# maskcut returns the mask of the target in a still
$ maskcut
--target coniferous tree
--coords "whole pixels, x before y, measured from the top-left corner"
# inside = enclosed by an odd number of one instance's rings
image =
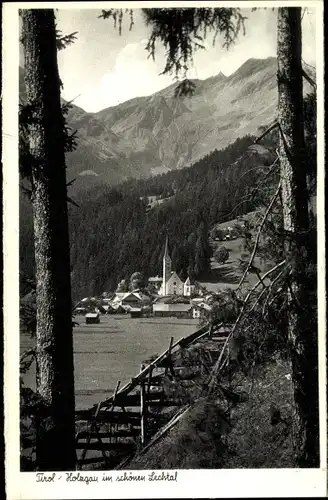
[[[60,82],[57,63],[57,46],[54,12],[50,9],[21,10],[22,22],[22,41],[24,48],[27,103],[25,110],[29,112],[29,123],[27,129],[28,158],[31,178],[31,198],[33,209],[35,256],[37,324],[36,336],[37,391],[47,408],[47,418],[43,419],[39,428],[36,449],[39,470],[70,470],[75,468],[75,449],[74,382],[71,291],[70,278],[70,262],[68,230],[64,122],[60,99]]]
[[[310,231],[307,181],[306,176],[307,170],[305,144],[303,109],[301,8],[282,8],[278,8],[278,41],[277,48],[278,70],[278,116],[280,131],[280,143],[279,148],[280,160],[283,214],[285,237],[284,252],[289,266],[290,278],[288,294],[289,306],[288,310],[289,338],[292,363],[292,375],[296,408],[294,439],[298,466],[303,467],[317,467],[319,454],[318,389],[318,353],[317,330],[307,273],[307,267],[312,258],[310,247]]]

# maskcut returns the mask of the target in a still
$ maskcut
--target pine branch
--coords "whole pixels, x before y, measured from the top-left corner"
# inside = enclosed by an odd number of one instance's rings
[[[263,227],[275,201],[279,194],[281,188],[281,184],[279,181],[279,184],[264,215],[261,223],[258,230],[255,243],[254,246],[250,259],[241,279],[236,289],[236,293],[239,290],[245,279],[253,263],[258,246],[261,234]]]
[[[116,29],[118,23],[118,27],[119,35],[123,34],[122,33],[122,25],[124,14],[129,14],[130,21],[129,30],[130,31],[131,31],[134,25],[134,20],[133,9],[128,9],[126,8],[125,10],[121,9],[110,9],[108,10],[102,9],[101,14],[97,17],[99,18],[106,19],[104,20],[111,18],[113,19],[114,28]]]
[[[200,49],[204,47],[203,41],[206,37],[208,32],[213,33],[213,45],[215,45],[217,36],[220,32],[223,36],[223,47],[228,48],[233,44],[241,31],[245,34],[245,28],[244,23],[247,18],[243,16],[239,8],[183,8],[153,9],[147,8],[142,10],[146,25],[151,27],[151,31],[146,48],[150,57],[154,60],[155,56],[156,43],[161,42],[166,52],[166,61],[163,74],[174,74],[177,78],[182,75],[185,79],[189,67],[192,66],[194,54]]]
[[[79,32],[74,32],[70,34],[66,35],[62,35],[62,31],[60,30],[56,30],[56,42],[57,50],[59,51],[64,49],[68,46],[74,43],[77,38],[76,36]]]

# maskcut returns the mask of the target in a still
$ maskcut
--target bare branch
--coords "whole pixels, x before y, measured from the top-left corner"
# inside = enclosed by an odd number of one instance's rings
[[[317,87],[316,82],[308,75],[304,69],[302,69],[302,74],[303,76],[310,84],[311,85],[316,89]]]
[[[274,203],[276,200],[279,194],[281,187],[281,183],[279,183],[279,184],[264,215],[261,223],[258,230],[255,243],[254,246],[250,259],[241,279],[237,287],[236,292],[239,290],[247,275],[251,266],[252,266],[253,262],[258,246],[260,237],[263,227],[270,212]]]
[[[262,309],[262,313],[264,316],[264,312],[270,297],[273,287],[278,281],[284,273],[284,270],[282,270],[270,284],[268,290],[268,294],[264,302]]]
[[[224,366],[227,361],[227,357],[221,366],[221,362],[228,344],[233,336],[236,329],[243,315],[249,300],[252,294],[258,287],[261,283],[261,281],[258,281],[249,292],[245,298],[242,307],[238,316],[226,340],[219,357],[213,368],[211,376],[208,385],[208,393],[211,393],[215,385],[217,376]],[[274,272],[279,269],[285,264],[286,260],[285,259],[265,273],[262,277],[262,280],[266,279],[270,275]]]
[[[269,291],[269,289],[268,287],[264,287],[261,292],[256,299],[253,305],[249,311],[249,314],[254,311],[254,310],[256,306],[260,301],[264,294]]]
[[[279,125],[277,121],[273,124],[273,125],[268,128],[263,134],[254,141],[254,144],[256,144],[261,140]]]
[[[67,187],[71,186],[76,180],[76,178],[73,179],[66,184]]]

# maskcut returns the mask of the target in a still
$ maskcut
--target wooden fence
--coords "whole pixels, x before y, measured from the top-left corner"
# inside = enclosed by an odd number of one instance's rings
[[[145,451],[176,423],[188,409],[179,401],[165,395],[163,385],[165,376],[169,374],[171,378],[175,377],[173,362],[173,357],[179,350],[183,350],[197,342],[210,339],[220,344],[224,343],[229,330],[222,331],[222,323],[212,323],[201,328],[187,337],[183,337],[175,343],[172,336],[168,348],[155,359],[146,365],[141,365],[140,372],[121,388],[119,380],[112,396],[89,409],[76,411],[76,424],[79,429],[76,435],[77,463],[80,468],[100,462],[108,469],[122,466],[137,452]]]

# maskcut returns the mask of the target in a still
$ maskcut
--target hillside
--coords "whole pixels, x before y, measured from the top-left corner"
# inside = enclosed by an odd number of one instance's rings
[[[144,180],[127,182],[114,190],[107,186],[82,192],[77,199],[80,208],[70,207],[71,256],[73,296],[78,299],[81,295],[99,294],[105,290],[115,290],[117,284],[120,280],[129,278],[134,271],[141,271],[146,278],[161,273],[162,254],[166,234],[169,238],[170,248],[174,268],[182,278],[186,278],[189,273],[200,279],[208,276],[210,253],[207,240],[209,231],[214,224],[225,219],[225,214],[230,212],[272,162],[273,155],[269,147],[259,150],[249,147],[254,139],[250,137],[244,137],[222,151],[216,151],[202,159],[190,168],[171,172]],[[155,194],[169,198],[161,204],[149,210],[145,201],[139,198]],[[254,208],[252,204],[246,202],[240,206],[235,215],[245,214]],[[257,166],[243,181],[239,182],[240,175]]]
[[[107,186],[92,187],[77,194],[75,199],[79,207],[69,205],[71,252],[72,284],[74,301],[82,296],[98,294],[106,290],[114,290],[121,279],[130,277],[133,272],[140,271],[147,277],[161,273],[161,261],[164,242],[168,234],[174,269],[184,277],[189,273],[196,274],[199,279],[208,268],[210,255],[206,245],[208,232],[214,224],[225,219],[225,214],[230,212],[272,162],[273,156],[270,146],[258,148],[251,146],[255,138],[244,137],[223,150],[211,153],[191,167],[142,180],[131,180],[114,188]],[[23,197],[21,203],[21,271],[33,276],[33,230],[29,202]],[[146,201],[142,198],[151,195],[158,195],[169,199],[149,210]],[[247,213],[254,207],[246,202],[239,207],[235,215]],[[256,166],[243,180],[239,182],[239,176]]]
[[[201,284],[209,291],[217,292],[227,288],[236,288],[243,274],[240,264],[241,259],[244,261],[250,259],[250,253],[244,248],[244,238],[240,236],[226,241],[221,241],[210,236],[209,241],[213,254],[211,258],[211,262],[210,271],[207,276],[201,280]],[[239,218],[220,223],[214,225],[210,233],[211,234],[216,230],[220,230],[224,231],[230,227],[234,228],[236,224],[240,224],[247,220],[253,225],[257,219],[256,214],[260,217],[261,211],[257,211],[248,213]],[[229,257],[225,263],[218,263],[214,257],[215,251],[222,246],[226,248],[229,253]],[[269,268],[273,266],[269,261],[264,261],[257,256],[253,260],[255,266],[263,273]],[[258,279],[255,274],[249,273],[245,279],[245,284],[253,286]],[[252,230],[254,238],[256,236]]]
[[[257,133],[258,127],[270,124],[275,116],[277,100],[276,75],[276,58],[263,59],[250,59],[228,78],[221,73],[205,80],[194,80],[196,87],[193,97],[183,98],[174,98],[176,83],[151,96],[135,98],[119,105],[105,109],[97,113],[88,113],[74,105],[68,116],[68,122],[72,129],[78,131],[78,146],[76,151],[67,155],[68,179],[78,177],[72,189],[75,193],[82,188],[105,183],[114,185],[130,178],[139,178],[183,168],[191,165],[211,152],[225,147],[239,137]],[[20,67],[20,96],[24,97],[23,71]],[[305,91],[309,90],[305,84]]]

